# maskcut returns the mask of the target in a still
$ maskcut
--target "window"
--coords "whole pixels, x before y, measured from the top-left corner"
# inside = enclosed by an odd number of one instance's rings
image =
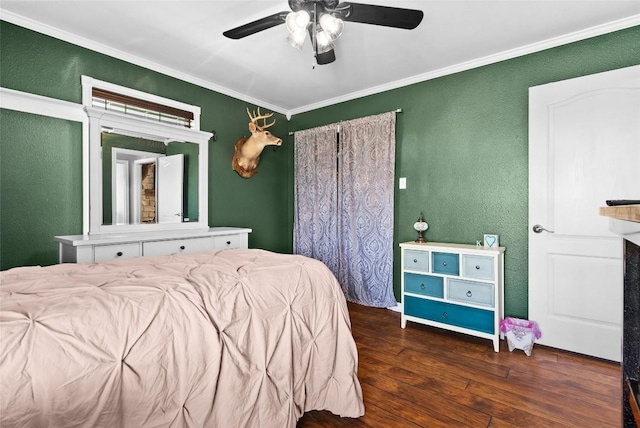
[[[186,128],[199,129],[200,107],[186,104],[116,85],[94,79],[87,76],[82,76],[83,94],[83,105],[129,115],[138,118]]]

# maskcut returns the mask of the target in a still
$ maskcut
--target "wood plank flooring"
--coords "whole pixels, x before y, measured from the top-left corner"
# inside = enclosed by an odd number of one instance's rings
[[[619,364],[535,345],[531,356],[527,357],[520,349],[509,353],[506,341],[501,341],[499,354],[494,352],[490,341],[407,322],[407,329],[400,329],[400,314],[386,309],[377,309],[349,303],[353,334],[359,351],[359,377],[364,395],[365,415],[359,419],[341,418],[325,411],[307,412],[298,423],[298,428],[333,427],[429,427],[567,427],[594,428],[621,427],[622,394],[621,369]]]

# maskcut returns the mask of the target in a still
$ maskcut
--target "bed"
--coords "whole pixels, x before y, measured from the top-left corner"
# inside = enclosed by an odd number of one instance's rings
[[[13,427],[294,427],[304,411],[327,410],[344,417],[358,417],[364,414],[361,388],[357,376],[357,350],[353,339],[345,298],[334,276],[321,262],[301,256],[280,254],[254,249],[233,249],[214,252],[128,259],[109,262],[14,268],[0,273],[0,427]]]

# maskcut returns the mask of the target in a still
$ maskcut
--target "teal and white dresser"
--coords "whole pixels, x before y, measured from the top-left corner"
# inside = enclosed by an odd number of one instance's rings
[[[500,337],[499,324],[504,314],[504,247],[487,248],[470,245],[427,242],[427,243],[406,242],[400,244],[402,269],[402,310],[401,325],[404,329],[408,321],[450,330],[492,340],[495,353],[499,351],[499,341]]]

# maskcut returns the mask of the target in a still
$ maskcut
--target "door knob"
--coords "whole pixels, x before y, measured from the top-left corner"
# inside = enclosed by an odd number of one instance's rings
[[[532,229],[534,233],[540,233],[543,231],[545,231],[551,233],[555,233],[555,231],[547,229],[538,224],[537,224],[533,226]]]

